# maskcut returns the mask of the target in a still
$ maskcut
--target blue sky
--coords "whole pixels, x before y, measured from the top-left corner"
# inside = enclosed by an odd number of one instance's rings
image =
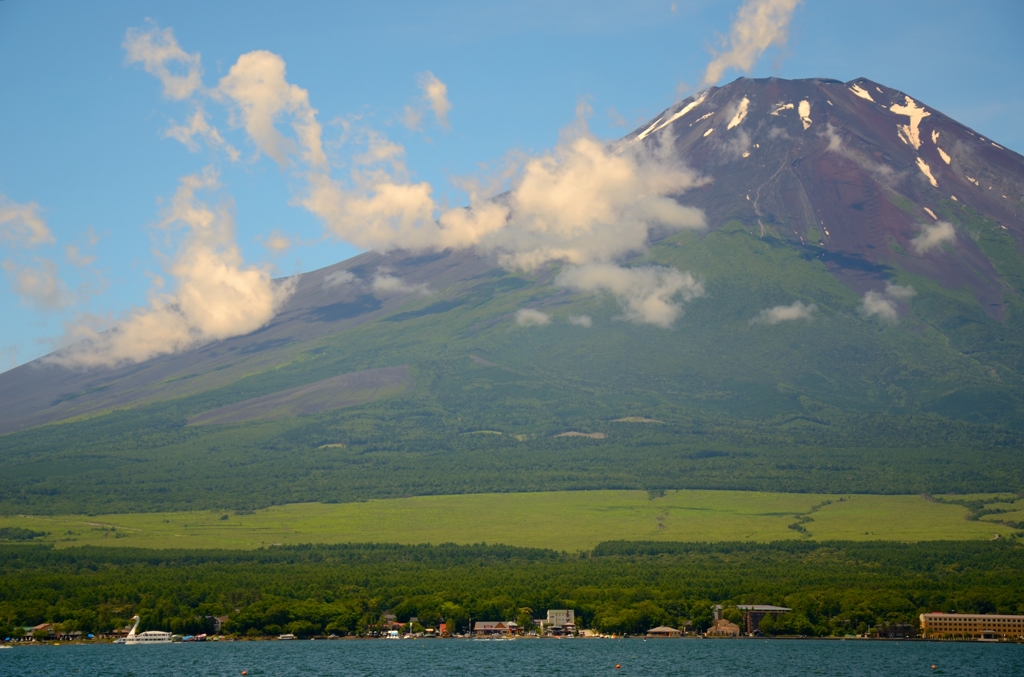
[[[738,14],[740,0],[593,2],[384,2],[374,3],[160,2],[48,3],[8,0],[0,1],[0,206],[26,208],[43,222],[50,236],[31,244],[0,235],[0,314],[0,371],[53,351],[72,326],[104,328],[175,284],[169,272],[181,235],[159,226],[183,177],[209,171],[218,176],[215,203],[231,207],[242,266],[265,266],[277,276],[312,270],[358,254],[359,246],[326,234],[322,220],[296,202],[305,182],[292,166],[273,161],[232,118],[232,111],[212,98],[176,101],[162,94],[161,82],[138,63],[126,63],[125,39],[128,29],[170,29],[183,52],[201,56],[203,87],[214,88],[243,54],[264,49],[284,59],[288,82],[305,91],[322,127],[323,145],[332,162],[343,168],[356,151],[352,130],[370,131],[404,148],[404,164],[411,182],[429,182],[438,204],[464,205],[468,197],[451,180],[488,174],[512,153],[540,154],[558,144],[560,131],[575,121],[580,101],[590,106],[589,127],[601,139],[618,138],[698,87],[710,58]],[[795,9],[785,46],[768,48],[750,71],[749,76],[869,78],[904,91],[1016,152],[1024,152],[1024,43],[1024,2],[971,3],[934,0],[831,2],[806,0]],[[201,143],[191,150],[166,134],[189,119],[198,104],[241,157],[237,162]],[[420,86],[429,71],[447,87],[447,125],[436,115]],[[17,281],[24,272],[34,273],[34,297]],[[407,127],[407,107],[421,116],[416,129]],[[732,70],[720,82],[746,74]]]

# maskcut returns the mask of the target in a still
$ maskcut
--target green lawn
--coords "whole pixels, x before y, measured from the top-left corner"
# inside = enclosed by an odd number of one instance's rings
[[[1008,527],[963,519],[968,510],[961,506],[926,501],[916,496],[834,495],[692,490],[670,491],[656,498],[643,491],[602,491],[556,492],[432,496],[338,504],[303,503],[275,507],[246,514],[208,511],[98,515],[0,517],[0,527],[20,527],[48,533],[44,540],[62,547],[88,544],[158,548],[253,548],[271,544],[364,542],[502,544],[572,551],[590,549],[599,542],[613,540],[718,541],[745,540],[763,542],[807,537],[788,526],[809,516],[801,525],[816,540],[896,540],[900,541],[984,539],[1013,533]]]

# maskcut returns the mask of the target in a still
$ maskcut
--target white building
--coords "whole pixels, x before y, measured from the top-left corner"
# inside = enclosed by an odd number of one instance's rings
[[[549,626],[563,627],[569,625],[575,626],[574,610],[570,609],[568,610],[548,610],[547,613],[546,625]]]

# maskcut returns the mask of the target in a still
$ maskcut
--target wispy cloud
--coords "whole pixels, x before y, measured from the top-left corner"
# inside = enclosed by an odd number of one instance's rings
[[[900,174],[891,167],[875,161],[846,143],[844,141],[839,131],[833,127],[831,123],[827,123],[823,133],[828,142],[827,150],[840,155],[846,158],[863,169],[874,175],[876,179],[886,184],[890,184],[899,178]]]
[[[4,195],[0,193],[0,238],[12,246],[29,247],[56,242],[55,238],[41,216],[39,205],[33,202],[29,203],[18,203],[11,200]]]
[[[530,326],[543,326],[551,323],[551,318],[548,314],[538,310],[529,308],[522,308],[517,311],[515,315],[515,320],[517,325],[525,327]]]
[[[800,301],[796,301],[788,306],[782,305],[763,310],[754,318],[751,320],[751,324],[763,324],[774,325],[784,321],[807,320],[811,320],[814,313],[818,310],[816,304],[805,305]]]
[[[447,94],[447,85],[431,72],[427,71],[417,76],[417,83],[421,93],[418,101],[415,105],[405,106],[403,115],[401,119],[402,124],[411,130],[422,131],[424,115],[428,110],[432,112],[436,123],[446,129],[450,128],[448,114],[452,106]]]
[[[570,315],[569,320],[570,324],[583,327],[588,328],[592,327],[593,322],[591,317],[587,315]]]
[[[419,76],[418,80],[424,96],[434,114],[436,122],[443,127],[449,127],[448,114],[452,107],[447,95],[447,85],[438,78],[431,72],[427,71]]]
[[[126,62],[130,64],[140,63],[147,72],[157,77],[162,82],[164,94],[167,98],[178,100],[188,99],[195,91],[201,88],[202,71],[200,54],[196,53],[192,54],[185,52],[178,43],[171,29],[160,29],[154,22],[149,21],[146,28],[129,28],[122,45],[126,53]]]
[[[0,264],[7,275],[12,288],[25,304],[40,310],[53,311],[61,310],[71,305],[76,300],[60,276],[59,269],[54,261],[36,256],[33,265],[20,265],[8,259]]]
[[[910,286],[904,286],[887,283],[884,291],[867,291],[862,300],[861,312],[868,317],[876,315],[885,320],[894,323],[898,321],[899,314],[898,309],[898,303],[914,296],[917,292]]]
[[[371,279],[371,287],[376,295],[391,296],[402,294],[417,294],[425,296],[430,294],[431,292],[426,284],[417,284],[409,283],[398,277],[385,273],[379,272]]]
[[[289,250],[295,243],[293,239],[280,231],[275,230],[268,236],[262,240],[263,246],[271,253],[275,255],[281,254]]]
[[[337,270],[325,276],[322,284],[325,289],[335,287],[346,285],[352,283],[357,279],[355,275],[348,271],[344,270]]]
[[[316,118],[317,110],[311,107],[307,90],[287,82],[285,62],[281,57],[268,51],[260,50],[241,55],[220,83],[213,95],[231,102],[234,123],[242,126],[259,149],[282,166],[288,165],[291,154],[298,154],[307,165],[317,168],[324,168],[328,162],[321,142],[322,128]],[[289,115],[297,142],[281,134],[275,126],[276,120],[285,114]]]
[[[727,51],[717,54],[708,65],[701,86],[704,87],[716,84],[721,80],[726,70],[733,69],[748,73],[765,50],[772,46],[784,46],[788,39],[788,27],[795,9],[802,0],[748,0],[740,9],[734,22],[727,40]]]
[[[43,256],[26,254],[20,263],[13,255],[0,263],[13,291],[26,306],[45,311],[59,311],[74,303],[75,298],[61,277],[57,262]],[[24,249],[34,249],[42,245],[55,243],[56,239],[41,215],[39,205],[35,203],[16,203],[0,193],[0,238],[11,250]]]
[[[559,275],[555,283],[575,290],[588,292],[607,291],[614,295],[625,308],[625,318],[634,322],[651,324],[665,328],[670,327],[683,312],[682,304],[705,294],[704,286],[689,273],[683,273],[676,269],[663,266],[647,266],[636,268],[624,268],[611,264],[593,263],[570,268]]]
[[[952,243],[956,241],[956,231],[951,223],[944,221],[937,221],[936,223],[922,226],[921,234],[911,240],[911,247],[919,254],[923,254],[933,249],[941,247],[945,243]]]
[[[173,125],[166,130],[164,134],[165,138],[171,138],[180,142],[193,152],[197,152],[200,148],[197,138],[203,140],[208,147],[214,150],[223,151],[231,161],[238,161],[240,157],[239,151],[230,144],[226,142],[220,132],[208,122],[204,111],[201,107],[197,107],[187,124],[179,125]]]

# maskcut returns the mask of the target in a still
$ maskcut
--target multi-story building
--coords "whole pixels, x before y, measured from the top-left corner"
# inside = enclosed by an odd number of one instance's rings
[[[575,625],[574,610],[571,609],[567,610],[548,610],[547,612],[546,625],[553,626],[558,626]]]
[[[568,610],[548,610],[546,618],[538,622],[539,630],[544,634],[559,636],[566,635],[575,635],[576,633],[574,610],[570,609]]]
[[[769,605],[752,605],[738,604],[737,609],[743,613],[746,627],[746,632],[752,634],[759,632],[761,620],[767,615],[771,614],[776,616],[790,612],[791,608]]]
[[[1024,638],[1024,616],[995,614],[967,614],[934,612],[920,615],[921,634],[925,637],[957,637],[987,639]]]

